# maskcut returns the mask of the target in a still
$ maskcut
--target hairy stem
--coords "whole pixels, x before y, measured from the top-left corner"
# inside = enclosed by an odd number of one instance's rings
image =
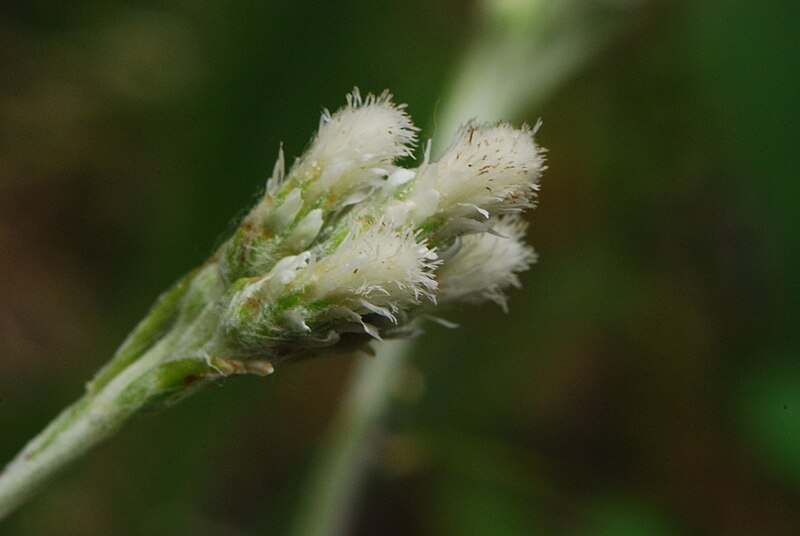
[[[86,392],[80,399],[64,410],[11,461],[0,474],[0,519],[4,518],[33,495],[55,474],[96,445],[111,436],[130,418],[144,408],[167,402],[186,395],[217,376],[226,374],[230,364],[221,360],[218,366],[204,358],[198,350],[209,342],[210,326],[218,324],[218,313],[212,305],[187,316],[185,308],[186,281],[182,280],[162,297],[148,315],[131,334],[112,360],[87,386]]]
[[[97,392],[87,392],[82,398],[66,409],[23,449],[0,475],[0,520],[6,516],[31,496],[53,475],[94,446],[110,436],[147,401],[144,397],[129,396],[160,357],[165,345],[158,344],[141,358],[129,366]]]

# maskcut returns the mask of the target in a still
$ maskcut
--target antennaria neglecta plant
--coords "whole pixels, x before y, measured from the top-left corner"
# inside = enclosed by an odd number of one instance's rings
[[[170,288],[124,342],[108,364],[87,384],[86,393],[26,446],[0,476],[0,518],[9,513],[37,490],[53,473],[119,429],[123,423],[143,409],[169,405],[225,377],[238,374],[268,375],[285,362],[322,353],[342,353],[364,350],[372,340],[409,336],[414,330],[409,323],[433,313],[439,304],[493,300],[505,307],[504,289],[519,283],[516,274],[528,268],[536,256],[523,241],[526,226],[518,214],[533,206],[540,175],[544,168],[543,153],[533,139],[536,128],[516,128],[504,123],[464,125],[437,161],[431,161],[429,145],[417,169],[402,168],[397,162],[413,154],[418,134],[403,106],[394,104],[389,93],[362,98],[356,89],[337,113],[323,113],[317,135],[303,155],[286,172],[282,149],[264,195],[230,238],[209,259]]]

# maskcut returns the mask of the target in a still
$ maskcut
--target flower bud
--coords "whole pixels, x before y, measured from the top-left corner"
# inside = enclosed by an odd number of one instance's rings
[[[304,274],[300,281],[311,288],[310,297],[315,301],[324,300],[361,311],[361,307],[397,310],[419,303],[422,298],[434,300],[437,285],[432,273],[438,263],[435,252],[422,243],[417,242],[411,228],[395,230],[378,221],[365,229],[354,229],[329,256],[319,260],[308,274]]]
[[[273,361],[325,346],[340,346],[358,339],[402,332],[409,319],[441,302],[466,302],[495,301],[505,309],[505,288],[519,285],[518,275],[536,260],[532,249],[524,243],[525,223],[512,214],[532,206],[543,166],[543,151],[535,144],[531,128],[516,129],[504,123],[487,126],[471,124],[464,126],[439,161],[430,163],[430,144],[419,169],[405,169],[394,164],[397,159],[409,155],[417,133],[403,107],[392,104],[389,93],[362,99],[357,91],[348,97],[348,105],[334,114],[324,112],[315,140],[286,175],[280,162],[262,202],[249,215],[228,246],[226,261],[236,251],[245,270],[231,283],[223,321],[228,338],[246,355],[257,355]]]
[[[539,178],[544,168],[543,150],[533,140],[534,131],[525,126],[519,130],[503,122],[492,126],[469,124],[461,128],[451,145],[436,163],[425,162],[418,170],[414,185],[405,202],[414,206],[411,216],[418,225],[433,227],[441,234],[450,235],[457,232],[488,229],[490,217],[520,211],[533,206]]]
[[[332,115],[326,110],[323,114],[317,136],[301,160],[298,172],[301,178],[309,182],[304,197],[306,203],[312,205],[324,198],[330,203],[344,200],[357,190],[380,184],[380,178],[388,175],[395,161],[400,158],[409,156],[416,141],[416,129],[402,106],[395,105],[391,100],[392,95],[386,92],[377,97],[369,94],[363,101],[357,89],[348,98],[348,105]]]
[[[503,309],[507,311],[506,300],[503,290],[510,286],[519,287],[518,273],[528,270],[536,260],[536,255],[531,247],[524,242],[527,223],[515,216],[507,216],[496,221],[492,227],[492,233],[486,232],[468,235],[463,237],[457,252],[443,264],[437,272],[440,290],[439,296],[442,303],[464,302],[477,303],[488,300],[498,303]]]
[[[242,277],[251,277],[268,270],[282,255],[294,255],[304,250],[315,240],[328,218],[344,207],[362,201],[396,169],[394,164],[397,159],[411,155],[417,131],[402,105],[394,105],[391,94],[385,92],[379,96],[369,95],[363,99],[357,89],[347,97],[348,105],[333,114],[326,110],[321,117],[318,133],[302,157],[298,158],[288,174],[284,171],[284,159],[282,149],[263,198],[245,219],[225,252],[224,276],[231,282]]]

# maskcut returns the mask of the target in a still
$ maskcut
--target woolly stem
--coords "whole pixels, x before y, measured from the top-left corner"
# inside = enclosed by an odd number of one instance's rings
[[[125,369],[96,393],[89,392],[72,405],[67,408],[22,450],[0,475],[0,519],[5,517],[42,487],[53,475],[94,446],[113,434],[146,402],[147,398],[131,396],[131,392],[152,367],[161,357],[163,344],[156,347]]]
[[[186,322],[176,318],[187,287],[185,279],[164,295],[121,347],[107,367],[100,371],[81,398],[61,412],[46,428],[30,441],[0,474],[0,521],[37,492],[55,474],[96,445],[116,433],[125,422],[144,408],[186,395],[217,376],[234,372],[230,362],[219,360],[211,367],[206,359],[198,357],[198,349],[209,341],[209,324],[218,323],[218,314],[213,306],[207,306]]]

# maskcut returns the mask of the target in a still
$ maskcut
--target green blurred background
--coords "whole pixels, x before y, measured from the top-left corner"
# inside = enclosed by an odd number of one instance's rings
[[[492,305],[448,312],[460,330],[429,327],[414,356],[416,397],[396,403],[350,535],[800,535],[800,227],[797,220],[800,195],[800,2],[582,0],[569,8],[620,11],[612,33],[544,98],[538,98],[514,121],[545,121],[538,140],[549,149],[549,165],[529,233],[541,259],[511,294],[509,315]],[[18,0],[0,7],[0,464],[11,458],[59,409],[79,396],[84,382],[102,364],[162,290],[212,252],[265,183],[282,140],[289,157],[300,154],[315,129],[322,107],[337,108],[351,88],[394,91],[429,138],[437,133],[437,111],[484,26],[481,6],[455,0],[288,2],[155,0],[138,2]],[[327,427],[347,386],[353,358],[313,360],[282,368],[272,378],[239,378],[161,413],[144,416],[85,458],[0,526],[2,535],[286,535]],[[566,23],[548,30],[557,36],[575,30]]]

